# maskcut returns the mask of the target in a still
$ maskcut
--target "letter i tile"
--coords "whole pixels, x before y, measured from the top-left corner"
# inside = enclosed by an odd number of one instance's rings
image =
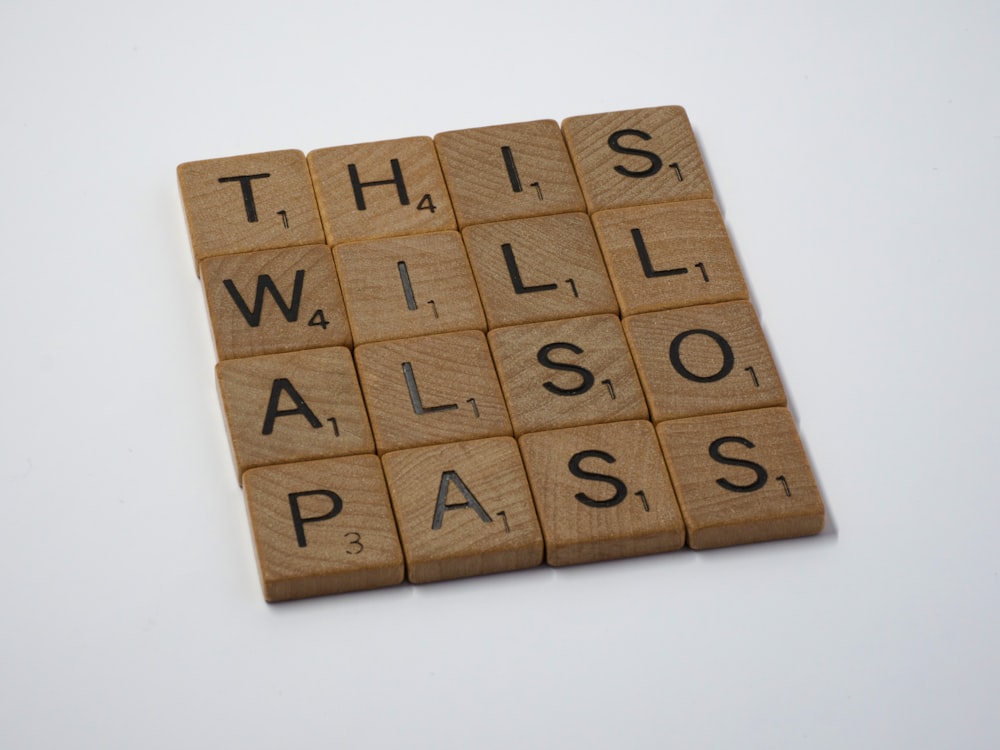
[[[543,541],[526,476],[516,442],[511,438],[490,438],[481,440],[411,449],[385,454],[382,460],[406,558],[408,579],[414,584],[514,570],[540,565],[543,557]]]
[[[460,227],[481,223],[585,210],[585,203],[558,124],[550,119],[529,122],[446,132],[435,136],[435,143]]]
[[[784,407],[772,408],[669,421],[658,425],[657,429],[687,528],[689,547],[700,549],[818,534],[824,526],[825,512],[822,500],[790,412]]]
[[[485,330],[486,323],[473,276],[461,237],[457,232],[449,231],[342,244],[334,247],[334,257],[342,279],[346,306],[356,344],[470,329]]]
[[[252,469],[244,476],[244,489],[264,596],[270,602],[395,585],[403,582],[405,566],[380,462],[373,454]]]

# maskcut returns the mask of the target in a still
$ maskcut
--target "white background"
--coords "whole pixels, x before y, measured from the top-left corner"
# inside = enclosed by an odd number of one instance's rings
[[[740,2],[316,2],[33,3],[5,0],[0,5],[0,452],[0,747],[11,748],[517,747],[996,748],[1000,742],[1000,519],[997,465],[1000,146],[1000,6],[991,2],[775,3],[755,10]],[[383,590],[274,606],[264,604],[214,386],[214,354],[173,173],[179,162],[282,148],[314,148],[503,123],[667,104],[687,107],[830,511],[832,526],[819,538]]]

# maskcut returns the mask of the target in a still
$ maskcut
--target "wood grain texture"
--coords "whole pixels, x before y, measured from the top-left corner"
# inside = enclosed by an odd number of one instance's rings
[[[404,580],[404,560],[380,462],[373,454],[252,469],[244,477],[244,490],[262,587],[266,601],[272,602],[396,585]]]
[[[455,218],[432,140],[426,135],[399,139],[325,148],[312,151],[307,158],[328,244],[333,245],[345,242],[384,237],[456,229]]]
[[[623,325],[654,422],[690,416],[782,405],[786,403],[785,393],[755,311],[748,301],[735,301],[637,315],[625,318]]]
[[[467,331],[360,345],[355,351],[359,375],[379,453],[432,444],[512,434],[510,422],[485,337],[480,331]]]
[[[712,197],[713,191],[692,129],[684,109],[676,105],[571,117],[563,120],[562,127],[591,214],[605,209]]]
[[[599,315],[496,329],[487,334],[509,410],[515,434],[602,422],[646,418],[648,413],[633,363],[617,315]]]
[[[540,565],[543,558],[543,541],[517,444],[512,438],[494,438],[393,452],[382,457],[383,464],[406,558],[408,579],[414,584],[521,569]]]
[[[605,313],[618,314],[618,306],[589,217],[583,213],[566,214],[476,225],[463,229],[463,235],[490,328]]]
[[[332,346],[352,346],[352,339],[340,286],[330,249],[323,244],[252,252],[206,259],[202,264],[202,281],[217,353],[220,360]]]
[[[551,119],[438,133],[434,140],[459,226],[568,212],[585,211],[585,203],[558,124]]]
[[[824,505],[790,413],[786,408],[780,407],[664,422],[657,429],[688,531],[689,547],[700,549],[818,534],[823,529],[825,515]]]
[[[240,479],[246,470],[260,466],[374,452],[375,447],[350,351],[342,347],[325,348],[223,361],[216,368],[218,386],[237,472]]]
[[[343,283],[345,299],[354,339],[358,344],[469,329],[486,330],[486,322],[473,276],[461,237],[457,232],[452,231],[343,244],[334,247],[334,256]]]
[[[675,550],[684,545],[685,529],[653,426],[648,421],[630,421],[527,434],[520,437],[519,441],[544,537],[548,564],[558,566],[637,556]]]
[[[658,310],[748,298],[748,290],[719,209],[713,200],[692,200],[683,202],[604,211],[594,215],[593,222],[623,316]]]
[[[184,163],[177,167],[179,185],[197,270],[200,275],[200,262],[206,258],[239,252],[324,243],[324,234],[304,154],[296,150],[285,150]]]

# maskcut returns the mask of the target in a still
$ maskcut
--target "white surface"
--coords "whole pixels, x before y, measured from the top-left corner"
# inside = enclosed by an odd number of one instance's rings
[[[0,747],[9,748],[378,747],[493,748],[531,747],[990,748],[1000,745],[997,699],[1000,668],[1000,494],[996,480],[1000,167],[1000,6],[992,2],[780,4],[752,11],[741,3],[319,3],[8,3],[0,5],[0,250],[2,254],[0,414],[0,562],[5,576],[0,621]],[[691,117],[836,527],[820,538],[394,589],[268,607],[260,596],[249,533],[216,399],[208,321],[194,273],[173,171],[183,161],[282,148],[302,149],[661,104],[683,104]]]

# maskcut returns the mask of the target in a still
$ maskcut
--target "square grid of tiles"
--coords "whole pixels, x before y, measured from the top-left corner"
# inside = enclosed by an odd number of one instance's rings
[[[218,354],[217,381],[238,478],[244,489],[264,596],[271,601],[493,573],[546,564],[557,566],[693,548],[698,549],[815,534],[824,526],[824,507],[684,109],[668,106],[487,127],[316,150],[270,152],[186,163],[177,167],[181,195]]]

